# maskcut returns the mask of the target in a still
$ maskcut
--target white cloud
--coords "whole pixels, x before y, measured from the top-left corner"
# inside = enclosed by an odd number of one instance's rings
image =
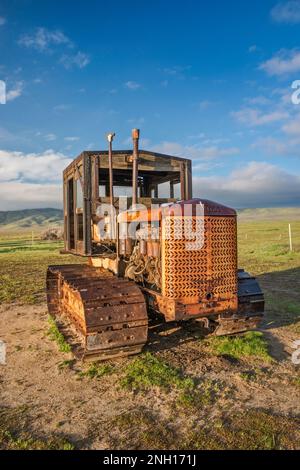
[[[200,102],[199,102],[197,106],[200,110],[205,110],[210,107],[214,105],[215,104],[216,104],[215,102],[208,100],[204,100]]]
[[[49,150],[39,154],[35,153],[27,154],[19,152],[0,150],[0,190],[1,210],[13,210],[26,208],[53,207],[61,207],[62,203],[62,195],[61,186],[62,170],[72,161],[68,157],[60,153]]]
[[[233,147],[221,148],[217,146],[184,146],[176,142],[170,142],[166,141],[152,147],[150,148],[155,152],[184,157],[189,158],[196,160],[209,160],[216,159],[220,157],[239,154],[239,148]]]
[[[292,98],[292,94],[293,90],[291,87],[291,83],[290,83],[285,87],[279,88],[275,88],[271,91],[271,95],[275,96],[276,98],[276,102],[278,102],[278,95],[280,100],[279,105],[283,106],[284,107],[288,107],[289,111],[296,111],[296,105],[291,108]]]
[[[44,137],[45,140],[49,142],[52,141],[56,140],[56,138],[57,138],[55,134],[51,133],[47,134]]]
[[[149,146],[151,141],[150,140],[150,139],[145,138],[141,138],[139,142],[140,146],[141,149],[146,150]],[[132,146],[132,139],[130,136],[122,141],[122,144],[125,145]]]
[[[1,149],[0,154],[0,190],[1,210],[12,210],[24,208],[55,207],[60,207],[62,202],[61,185],[62,171],[72,160],[60,153],[49,150],[39,154],[27,154],[20,152],[5,151]]]
[[[140,88],[141,88],[141,84],[138,83],[134,81],[128,81],[124,84],[125,86],[125,87],[131,90],[136,90]]]
[[[243,168],[234,171],[227,176],[194,177],[194,197],[199,196],[218,201],[234,207],[265,207],[271,205],[287,205],[300,203],[300,175],[290,173],[268,163],[252,161]],[[61,175],[63,170],[71,161],[67,156],[50,150],[40,154],[27,154],[20,152],[2,151],[0,153],[0,194],[2,210],[12,210],[24,208],[53,207],[62,207]],[[208,170],[207,165],[201,167],[202,163],[196,163],[196,169]]]
[[[31,34],[25,34],[20,37],[18,41],[19,45],[28,49],[32,49],[44,53],[53,53],[54,50],[59,47],[59,52],[62,49],[74,49],[74,44],[61,30],[50,30],[43,27],[39,27]],[[85,67],[90,63],[90,59],[88,55],[80,51],[78,51],[72,54],[66,53],[62,55],[59,61],[67,70],[74,66],[81,69]]]
[[[199,133],[197,134],[193,134],[188,136],[188,139],[196,140],[200,140],[204,138],[205,137],[205,133]]]
[[[16,75],[20,74],[23,70],[23,67],[17,67],[14,71],[13,73]]]
[[[273,76],[280,76],[295,73],[300,71],[300,51],[293,49],[295,50],[281,50],[270,59],[261,64],[259,68],[265,71],[268,75]]]
[[[202,145],[206,145],[204,146],[211,145],[217,145],[229,142],[231,140],[227,138],[223,138],[219,137],[221,138],[207,138],[202,141]]]
[[[68,136],[67,138],[66,136],[64,140],[71,142],[78,141],[80,138],[77,136]]]
[[[185,77],[186,72],[191,69],[191,66],[173,66],[171,67],[167,67],[163,69],[163,73],[167,74],[167,75],[175,77],[178,79],[184,79]]]
[[[145,138],[141,138],[140,141],[140,145],[142,149],[147,149],[147,147],[149,147],[151,142],[150,139]]]
[[[5,23],[6,25],[6,18],[1,16],[0,17],[0,26],[4,25]]]
[[[134,125],[136,126],[144,124],[145,120],[145,118],[144,117],[141,117],[137,118],[131,118],[127,119],[127,123],[132,124],[130,125]]]
[[[282,141],[276,138],[269,136],[261,138],[260,138],[255,142],[252,145],[253,148],[260,148],[265,152],[271,155],[287,155],[293,153],[292,148],[289,142]]]
[[[0,141],[9,142],[13,141],[15,138],[15,136],[10,132],[6,129],[2,127],[0,127]]]
[[[70,109],[71,105],[61,104],[59,105],[54,106],[53,110],[56,112],[66,111],[66,110]]]
[[[75,54],[71,55],[66,54],[61,57],[60,62],[66,69],[69,69],[75,66],[81,69],[85,67],[90,63],[90,59],[88,55],[79,51]]]
[[[300,23],[300,0],[292,0],[285,2],[281,2],[277,4],[272,8],[271,12],[271,16],[274,21],[281,23]]]
[[[300,136],[300,118],[299,116],[285,124],[282,128],[282,129],[286,134]]]
[[[182,67],[175,66],[173,67],[169,68],[165,68],[164,67],[163,72],[169,75],[179,75],[177,74],[183,71]]]
[[[267,113],[262,113],[260,110],[251,108],[244,108],[238,111],[231,112],[232,117],[233,117],[239,122],[245,124],[249,126],[262,126],[288,118],[288,113],[280,110]]]
[[[27,48],[31,48],[37,50],[41,52],[47,51],[51,46],[66,45],[70,47],[72,46],[72,42],[62,31],[56,30],[52,31],[42,27],[37,28],[33,34],[25,34],[20,37],[17,43],[22,46]]]
[[[120,114],[120,111],[112,108],[113,109],[110,109],[107,111],[109,115],[114,116]]]
[[[23,91],[23,82],[19,81],[21,82],[17,82],[13,88],[7,91],[6,96],[6,100],[7,102],[12,101],[21,96]]]
[[[63,169],[72,161],[66,156],[60,153],[57,153],[52,150],[48,150],[40,154],[36,153],[24,154],[26,153],[0,150],[0,179],[1,183],[10,181],[38,183],[44,182],[47,183],[51,182],[51,183],[60,181]]]
[[[14,182],[0,184],[0,190],[1,210],[11,210],[37,208],[62,207],[62,189],[61,184],[35,184]]]
[[[255,105],[260,105],[262,106],[270,104],[272,101],[264,96],[260,95],[258,96],[253,97],[249,98],[246,98],[245,100],[248,104]]]
[[[258,49],[257,45],[253,44],[255,45],[251,45],[248,49],[249,54],[250,53],[257,52],[258,50]]]
[[[274,165],[263,162],[252,161],[246,167],[233,171],[229,176],[194,177],[194,196],[199,198],[199,196],[218,201],[231,206],[239,208],[248,207],[265,207],[269,206],[299,204],[300,202],[300,175],[289,173]]]
[[[214,170],[223,166],[221,162],[213,161],[207,161],[205,162],[194,162],[193,165],[193,172],[198,174],[199,173],[207,172],[210,171],[210,172]],[[197,180],[197,177],[194,178]]]

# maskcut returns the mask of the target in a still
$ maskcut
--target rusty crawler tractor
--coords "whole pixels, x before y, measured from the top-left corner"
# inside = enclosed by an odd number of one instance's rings
[[[57,266],[49,266],[47,276],[47,298],[49,311],[52,316],[61,315],[68,319],[77,339],[81,339],[82,357],[102,359],[139,353],[147,341],[149,318],[158,314],[167,322],[179,322],[193,319],[202,322],[208,333],[222,335],[245,331],[257,327],[263,315],[264,298],[256,279],[242,270],[237,270],[237,251],[236,212],[232,209],[208,200],[192,199],[191,160],[179,158],[138,149],[139,130],[133,129],[133,151],[112,151],[113,134],[108,135],[109,151],[83,151],[64,171],[64,214],[65,252],[88,258],[88,263]],[[202,234],[202,243],[194,249],[186,249],[191,234],[198,230],[199,208],[202,208],[200,229]],[[133,222],[138,223],[136,238],[122,236]],[[123,208],[124,202],[130,193],[129,210]],[[160,190],[169,191],[169,197],[161,197]],[[185,225],[184,236],[179,237],[178,232]],[[189,206],[188,216],[184,209]]]

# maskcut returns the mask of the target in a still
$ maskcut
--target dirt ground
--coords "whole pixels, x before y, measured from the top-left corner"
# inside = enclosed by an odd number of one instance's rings
[[[0,337],[7,345],[7,365],[0,365],[1,415],[6,422],[14,447],[31,448],[35,439],[46,441],[53,437],[79,449],[200,448],[300,448],[300,366],[292,363],[293,341],[300,338],[297,329],[287,328],[278,323],[270,305],[268,309],[263,329],[273,359],[270,363],[258,358],[238,359],[208,354],[197,325],[189,324],[183,329],[167,331],[163,329],[150,332],[150,342],[146,349],[173,367],[179,368],[188,377],[197,378],[207,389],[210,398],[190,407],[178,404],[176,391],[172,389],[167,392],[156,386],[141,392],[124,389],[120,384],[120,378],[134,358],[120,359],[113,363],[113,371],[99,378],[82,374],[89,366],[73,359],[72,354],[60,352],[57,343],[51,340],[47,334],[49,327],[46,305],[21,306],[9,304],[0,306]],[[248,432],[255,432],[252,445],[244,440]],[[20,433],[23,441],[16,440]]]

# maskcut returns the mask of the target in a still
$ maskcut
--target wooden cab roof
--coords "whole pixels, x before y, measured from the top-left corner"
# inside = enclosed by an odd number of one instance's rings
[[[171,172],[180,172],[183,164],[191,168],[191,160],[187,158],[173,156],[169,155],[141,149],[139,152],[139,171],[144,172],[142,171],[164,172],[168,173]],[[99,168],[108,169],[108,150],[87,150],[89,151],[84,151],[70,163],[64,171],[64,175],[73,171],[74,166],[80,166],[85,158],[98,159],[99,164]],[[112,154],[113,156],[113,165],[116,170],[132,170],[132,150],[113,150]]]

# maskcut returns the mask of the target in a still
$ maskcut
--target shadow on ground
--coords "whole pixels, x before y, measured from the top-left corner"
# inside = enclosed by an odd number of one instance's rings
[[[263,323],[263,329],[271,329],[294,325],[300,322],[300,267],[283,271],[266,273],[257,277],[258,280],[265,295],[265,317]]]
[[[298,268],[282,271],[266,273],[257,277],[265,296],[265,315],[260,330],[265,331],[266,336],[271,345],[271,353],[274,358],[278,360],[284,360],[288,355],[283,344],[272,333],[273,329],[299,324],[300,330],[300,267]],[[176,346],[193,342],[206,337],[205,330],[201,327],[201,323],[191,321],[183,324],[169,323],[160,322],[157,318],[150,326],[149,331],[149,341],[146,347],[148,350],[155,351],[167,350]]]

